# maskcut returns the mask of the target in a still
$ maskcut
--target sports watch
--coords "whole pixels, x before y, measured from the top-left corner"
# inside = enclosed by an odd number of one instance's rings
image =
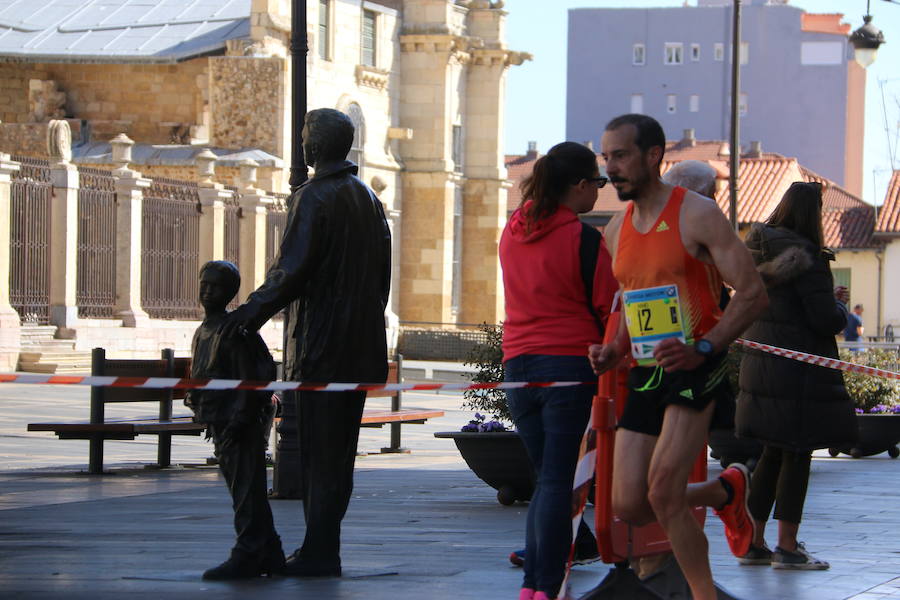
[[[708,340],[701,338],[695,342],[694,346],[694,350],[701,356],[706,360],[713,356],[715,352],[715,349],[712,343]]]

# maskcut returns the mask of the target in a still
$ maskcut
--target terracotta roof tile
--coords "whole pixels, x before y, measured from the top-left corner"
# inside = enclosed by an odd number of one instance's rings
[[[765,155],[761,158],[745,158],[741,160],[739,170],[738,213],[737,219],[739,223],[750,223],[764,221],[771,213],[792,181],[799,168],[796,159],[783,157],[776,155]],[[730,196],[729,189],[725,187],[716,194],[716,200],[723,212],[728,213]]]
[[[900,234],[900,170],[894,171],[883,203],[879,210],[878,220],[875,226],[875,233],[880,234],[896,235]]]

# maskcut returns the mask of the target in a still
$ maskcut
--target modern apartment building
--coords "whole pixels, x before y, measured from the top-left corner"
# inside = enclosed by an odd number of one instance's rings
[[[599,142],[604,124],[615,115],[631,112],[650,114],[661,122],[669,139],[676,139],[684,129],[694,129],[698,139],[729,139],[732,0],[698,0],[696,6],[642,9],[622,8],[589,8],[569,10],[569,20],[566,133],[569,140]],[[863,132],[865,70],[853,61],[847,38],[851,26],[842,22],[842,14],[811,14],[788,4],[788,0],[744,0],[742,14],[740,121],[740,142],[746,151],[751,141],[761,141],[767,150],[792,157],[856,194],[862,194]]]

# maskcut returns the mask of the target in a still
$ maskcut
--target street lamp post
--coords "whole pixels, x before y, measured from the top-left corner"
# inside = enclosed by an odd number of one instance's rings
[[[302,128],[307,110],[307,57],[308,49],[306,0],[292,0],[291,34],[290,45],[292,79],[291,84],[291,161],[289,181],[291,193],[295,192],[309,178],[302,147]],[[297,392],[285,392],[282,398],[282,410],[281,421],[277,429],[277,438],[276,461],[273,471],[273,482],[272,497],[277,498],[297,498],[301,497],[300,482],[300,466],[298,424]],[[282,347],[284,351],[290,341],[287,328],[285,328]]]
[[[731,224],[734,230],[738,232],[737,210],[739,183],[739,165],[740,157],[739,134],[739,107],[740,85],[740,56],[741,34],[741,0],[734,0],[733,11],[731,89],[731,125],[729,149],[730,154],[729,201],[729,213]]]

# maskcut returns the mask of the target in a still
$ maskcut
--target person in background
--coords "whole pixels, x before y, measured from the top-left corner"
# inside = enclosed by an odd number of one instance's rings
[[[737,436],[755,438],[765,445],[753,475],[748,507],[755,522],[755,535],[749,551],[738,560],[743,565],[768,565],[780,569],[827,569],[830,564],[811,555],[797,537],[807,490],[812,449],[852,445],[857,436],[855,414],[840,372],[756,351],[746,351],[741,363],[736,428]],[[835,335],[847,325],[846,288],[834,286],[828,263],[835,256],[823,246],[821,215],[822,200],[820,183],[793,182],[766,223],[754,226],[745,241],[769,292],[770,304],[744,334],[745,339],[835,359],[838,355]],[[774,517],[778,522],[778,543],[773,553],[765,542],[765,527],[774,503]]]
[[[596,381],[586,354],[589,346],[600,342],[618,284],[612,276],[610,257],[596,230],[579,222],[578,215],[590,211],[607,179],[600,175],[595,153],[579,143],[562,142],[536,161],[532,175],[522,182],[523,202],[510,218],[501,236],[499,251],[503,274],[507,318],[504,324],[503,355],[506,381]],[[588,423],[595,386],[582,385],[573,387],[512,389],[507,392],[509,409],[538,476],[527,514],[524,571],[520,600],[547,600],[559,597],[572,540],[571,513],[573,483],[581,439]],[[590,537],[596,555],[596,542]]]
[[[864,333],[863,320],[862,322],[863,304],[856,304],[848,315],[847,322],[843,330],[843,336],[845,341],[850,342],[860,341]],[[857,351],[862,350],[861,346],[850,349]]]

